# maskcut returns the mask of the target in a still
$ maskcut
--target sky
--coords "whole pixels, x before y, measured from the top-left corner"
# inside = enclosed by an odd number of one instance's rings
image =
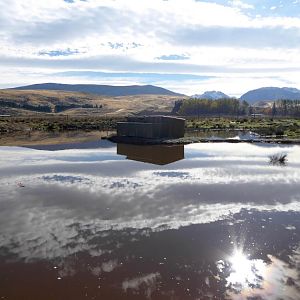
[[[151,84],[189,95],[198,94],[210,90],[219,90],[231,96],[239,96],[249,90],[266,86],[291,87],[300,88],[300,0],[107,0],[0,0],[0,88],[47,82],[123,85],[144,84]]]

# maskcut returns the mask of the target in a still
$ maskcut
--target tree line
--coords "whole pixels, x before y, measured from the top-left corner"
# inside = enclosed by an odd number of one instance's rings
[[[280,100],[274,101],[272,105],[261,107],[253,106],[249,105],[246,101],[241,101],[235,98],[228,98],[215,100],[207,99],[203,99],[189,98],[191,99],[180,100],[176,101],[172,111],[173,114],[192,116],[218,115],[243,116],[257,114],[262,114],[274,117],[277,116],[283,116],[300,117],[300,100]]]
[[[274,116],[287,116],[300,117],[300,100],[279,100],[275,102],[273,102],[272,108],[266,111],[267,114]]]
[[[215,100],[207,99],[201,99],[191,98],[189,99],[176,101],[173,110],[173,114],[186,115],[194,115],[192,116],[199,115],[197,116],[204,115],[233,115],[240,116],[248,114],[249,108],[249,104],[245,101],[240,101],[234,98],[227,98]]]

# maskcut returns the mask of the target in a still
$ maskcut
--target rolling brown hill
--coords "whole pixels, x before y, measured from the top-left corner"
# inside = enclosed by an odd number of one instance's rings
[[[0,114],[21,115],[41,114],[45,113],[50,114],[58,114],[87,115],[87,114],[98,115],[125,116],[130,114],[145,113],[170,112],[172,109],[176,100],[185,98],[181,96],[159,95],[143,95],[121,96],[116,97],[102,96],[92,94],[76,92],[41,90],[18,90],[9,89],[5,90],[0,90]]]
[[[88,84],[71,84],[49,83],[42,83],[40,84],[36,84],[12,88],[18,90],[55,90],[77,92],[87,93],[92,94],[104,96],[110,96],[114,97],[119,96],[145,95],[158,95],[181,96],[185,96],[167,89],[156,86],[150,85],[134,85],[122,86],[110,85]]]

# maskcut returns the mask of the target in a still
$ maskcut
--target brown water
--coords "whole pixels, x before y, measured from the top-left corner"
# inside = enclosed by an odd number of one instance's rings
[[[133,147],[102,142],[97,144],[68,147],[51,147],[41,150],[17,147],[0,147],[0,299],[199,299],[300,299],[300,147],[260,146],[249,144],[195,144],[182,147],[161,146]],[[269,156],[286,152],[288,159],[286,166],[269,165]]]

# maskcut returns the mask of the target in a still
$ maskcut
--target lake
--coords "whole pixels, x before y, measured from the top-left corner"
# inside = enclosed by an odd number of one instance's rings
[[[300,146],[294,146],[212,143],[169,146],[151,146],[117,145],[104,140],[83,144],[71,144],[47,146],[21,147],[0,147],[0,299],[56,299],[233,299],[299,299],[300,281]],[[270,156],[286,153],[288,160],[284,163],[270,163]]]

